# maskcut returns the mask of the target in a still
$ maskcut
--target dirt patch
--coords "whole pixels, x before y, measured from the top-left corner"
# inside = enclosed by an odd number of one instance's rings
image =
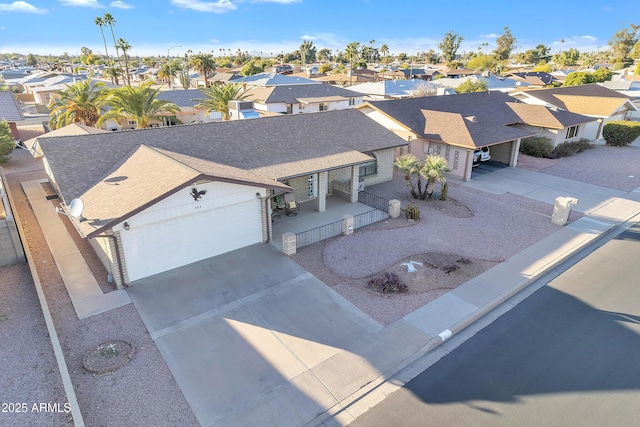
[[[90,350],[83,358],[83,367],[90,372],[99,375],[114,371],[120,368],[130,362],[135,354],[135,347],[131,344],[125,341],[119,340],[112,340],[103,343]]]
[[[453,254],[432,252],[407,257],[384,271],[397,274],[400,280],[408,286],[408,294],[421,294],[438,290],[451,290],[498,264],[498,262],[473,258],[466,258]],[[370,278],[355,281],[351,283],[372,292],[367,283]],[[415,272],[409,272],[413,268]],[[377,274],[371,277],[379,276]]]

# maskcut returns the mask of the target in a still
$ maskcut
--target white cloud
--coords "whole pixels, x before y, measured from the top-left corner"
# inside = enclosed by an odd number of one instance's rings
[[[494,33],[491,33],[487,34],[481,34],[477,37],[484,38],[495,39],[499,36],[498,35]]]
[[[98,8],[103,8],[104,6],[100,4],[97,0],[59,0],[62,5],[65,6],[72,6]]]
[[[134,6],[121,1],[114,1],[110,3],[110,6],[113,7],[121,9],[132,9],[135,7]]]
[[[303,40],[313,41],[317,40],[317,37],[309,35],[302,35],[301,38]]]
[[[253,0],[254,3],[272,3],[287,4],[298,3],[302,3],[302,0]]]
[[[214,2],[209,2],[197,0],[171,0],[171,4],[182,8],[195,10],[200,12],[204,12],[223,13],[237,9],[237,7],[234,3],[229,0],[218,0]]]
[[[9,12],[17,12],[39,14],[46,14],[48,11],[45,9],[38,8],[24,1],[16,1],[11,3],[0,3],[0,13]]]

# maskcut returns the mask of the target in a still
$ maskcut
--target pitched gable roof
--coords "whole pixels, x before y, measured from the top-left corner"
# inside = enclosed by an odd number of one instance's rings
[[[608,117],[627,103],[630,109],[635,109],[630,101],[631,98],[616,91],[597,84],[588,84],[575,86],[541,89],[521,90],[510,93],[519,98],[528,97],[535,98],[550,105],[569,111],[580,114],[593,116]]]
[[[106,130],[88,126],[78,123],[75,123],[68,125],[28,140],[24,142],[25,146],[32,154],[42,156],[42,153],[39,147],[39,143],[38,142],[39,138],[47,138],[63,136],[80,135],[103,133],[109,132]]]
[[[254,185],[267,188],[288,189],[285,185],[258,177],[242,170],[150,147],[139,145],[129,152],[121,162],[115,166],[94,185],[81,195],[85,208],[82,215],[87,219],[77,223],[79,231],[85,236],[92,236],[144,209],[175,192],[198,181],[205,180],[220,181]]]
[[[16,100],[13,95],[10,91],[0,91],[0,120],[5,120],[8,122],[12,122],[24,120],[23,119],[22,113]]]
[[[325,102],[348,99],[362,96],[362,94],[349,90],[329,85],[321,84],[302,84],[298,85],[282,85],[270,87],[261,87],[248,90],[249,97],[246,99],[259,100],[265,103],[286,103],[311,102]]]
[[[590,122],[597,120],[597,119],[563,110],[552,110],[542,105],[538,105],[514,102],[510,102],[506,104],[520,117],[522,123],[534,126],[558,129],[562,129],[566,127],[573,126]]]
[[[251,172],[267,180],[288,178],[302,172],[300,165],[309,170],[318,170],[324,168],[326,164],[339,165],[340,158],[346,165],[365,158],[354,156],[354,151],[362,153],[405,145],[405,141],[357,110],[350,109],[326,112],[269,117],[257,120],[245,120],[105,133],[96,135],[41,138],[40,143],[64,199],[69,201],[80,196],[102,179],[139,144]]]
[[[444,142],[451,145],[459,146],[474,149],[485,146],[510,141],[532,135],[532,133],[523,131],[509,126],[497,126],[491,123],[484,123],[476,121],[474,117],[464,117],[458,113],[447,112],[428,110],[422,110],[421,112],[425,120],[423,135],[427,139]]]

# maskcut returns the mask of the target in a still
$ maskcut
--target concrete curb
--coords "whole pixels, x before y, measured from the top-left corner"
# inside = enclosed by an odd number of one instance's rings
[[[35,263],[28,245],[23,245],[24,252],[34,283],[42,310],[43,315],[54,352],[59,371],[67,398],[71,408],[71,413],[75,427],[84,427],[85,425],[69,373],[65,358],[46,299],[40,280],[35,267]],[[22,241],[26,241],[24,230],[19,217],[14,217],[19,235]],[[10,203],[13,204],[13,199],[9,188],[5,186],[5,190]]]
[[[575,255],[594,245],[620,227],[630,227],[640,215],[640,208],[615,221],[598,216],[596,212],[591,216],[584,216],[583,226],[589,222],[601,226],[597,232],[581,232],[580,235],[586,235],[580,241],[552,259],[544,260],[540,267],[528,277],[524,277],[513,286],[467,315],[461,317],[440,333],[432,337],[420,350],[383,373],[373,381],[366,385],[314,420],[306,426],[332,425],[336,424],[341,425],[347,424],[383,400],[451,351],[443,346],[446,342],[475,325],[482,319],[494,312],[493,321],[514,307],[514,303],[507,307],[508,301],[512,299]],[[484,325],[471,334],[477,333]],[[627,194],[640,192],[636,190]]]

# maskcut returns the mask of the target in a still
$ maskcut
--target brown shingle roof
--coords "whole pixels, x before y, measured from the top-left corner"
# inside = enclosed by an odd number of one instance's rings
[[[531,97],[536,98],[546,103],[571,112],[586,115],[602,117],[607,117],[628,103],[631,108],[633,108],[629,97],[620,93],[597,84],[587,84],[585,85],[540,89],[520,90],[512,92],[512,95],[519,97]]]
[[[566,127],[595,121],[596,119],[562,110],[554,111],[542,105],[538,105],[522,103],[510,102],[506,104],[521,118],[522,123],[534,126],[558,129],[562,129]]]
[[[243,170],[174,153],[164,150],[151,148],[141,144],[127,156],[122,163],[118,165],[102,179],[80,196],[85,206],[83,216],[88,220],[77,223],[79,231],[85,236],[95,235],[117,222],[121,221],[172,193],[197,181],[207,180],[231,182],[275,189],[288,190],[287,186],[272,180],[267,180]]]

